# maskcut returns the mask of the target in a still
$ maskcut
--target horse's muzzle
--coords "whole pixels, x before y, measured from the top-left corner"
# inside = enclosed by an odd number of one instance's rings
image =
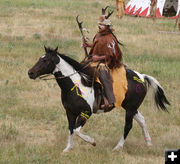
[[[32,79],[36,79],[36,76],[34,72],[33,74],[33,72],[29,70],[28,73],[29,78]]]

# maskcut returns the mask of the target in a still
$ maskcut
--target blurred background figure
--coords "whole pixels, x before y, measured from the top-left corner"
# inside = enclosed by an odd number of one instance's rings
[[[177,27],[178,24],[178,28],[180,32],[180,10],[179,13],[177,16],[174,27],[174,31]]]
[[[124,15],[125,8],[125,4],[124,0],[116,0],[116,15],[118,18],[122,18]]]
[[[150,10],[150,16],[154,21],[156,17],[157,5],[157,0],[151,0],[151,4],[149,5],[151,5]]]
[[[179,19],[178,27],[180,32],[180,12],[179,10],[178,18],[176,19]]]

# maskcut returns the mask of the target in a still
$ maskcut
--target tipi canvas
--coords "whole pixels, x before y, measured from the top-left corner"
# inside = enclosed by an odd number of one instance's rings
[[[166,17],[177,18],[178,15],[180,11],[180,0],[157,0],[157,6],[156,17]],[[131,0],[127,3],[126,7],[125,14],[130,15],[146,17],[149,17],[150,13],[150,8],[151,0]]]

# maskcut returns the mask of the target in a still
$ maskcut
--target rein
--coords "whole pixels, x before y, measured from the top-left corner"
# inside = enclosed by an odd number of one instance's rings
[[[89,76],[83,73],[79,70],[80,71],[77,71],[71,74],[66,76],[62,76],[50,78],[45,78],[47,77],[51,75],[52,74],[49,74],[43,75],[39,77],[40,80],[44,80],[44,81],[56,79],[63,79],[74,75],[78,73],[80,73],[84,75],[85,76]],[[82,70],[89,66],[90,64],[90,62],[86,64],[81,70]]]

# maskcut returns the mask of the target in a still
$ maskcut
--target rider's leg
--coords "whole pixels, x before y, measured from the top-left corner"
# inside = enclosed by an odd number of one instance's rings
[[[113,107],[116,100],[115,97],[113,90],[113,81],[109,71],[106,67],[100,67],[99,72],[99,78],[104,87],[105,95],[108,101],[108,103],[112,105]]]

